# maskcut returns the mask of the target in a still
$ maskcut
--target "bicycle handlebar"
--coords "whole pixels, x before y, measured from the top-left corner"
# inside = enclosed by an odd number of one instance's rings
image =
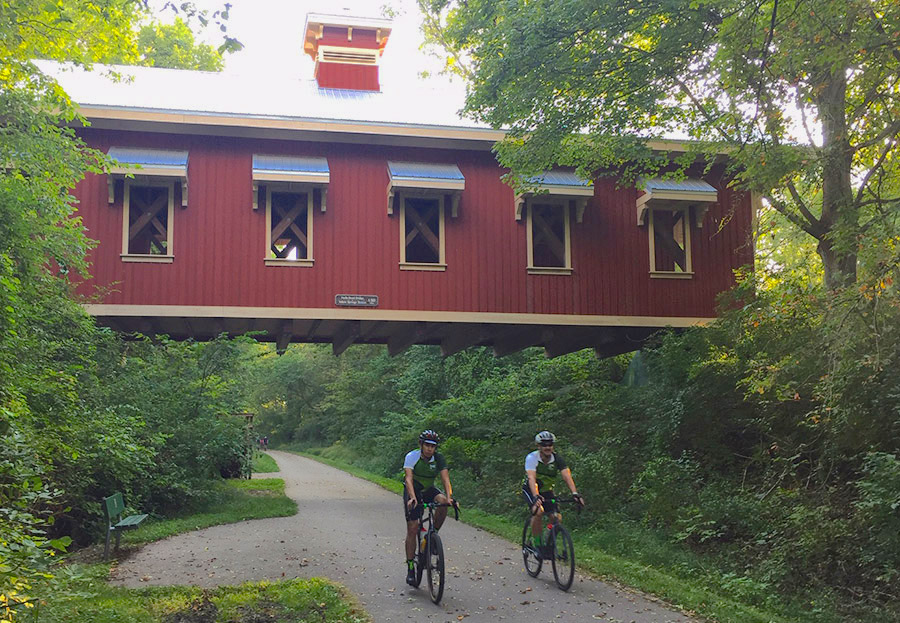
[[[458,522],[459,514],[459,504],[455,499],[453,503],[422,503],[423,509],[433,508],[450,507],[454,509],[455,518]]]
[[[583,503],[579,503],[578,498],[572,497],[567,498],[552,498],[557,505],[569,503],[576,505],[576,514],[580,514],[583,509]],[[532,510],[531,514],[536,516],[536,512]]]

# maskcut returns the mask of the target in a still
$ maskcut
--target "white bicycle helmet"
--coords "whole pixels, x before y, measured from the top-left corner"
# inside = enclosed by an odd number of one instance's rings
[[[555,443],[556,439],[555,435],[550,432],[545,430],[538,433],[535,437],[535,441],[537,444],[546,443]]]

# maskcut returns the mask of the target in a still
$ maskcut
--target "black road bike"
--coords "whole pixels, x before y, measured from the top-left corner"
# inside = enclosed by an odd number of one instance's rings
[[[445,567],[444,553],[441,539],[434,527],[434,509],[442,507],[453,507],[456,521],[459,517],[458,503],[423,503],[423,511],[427,512],[427,517],[424,513],[419,522],[419,536],[418,551],[415,563],[416,588],[420,585],[423,574],[427,575],[427,579],[431,600],[438,605],[444,593]]]
[[[574,581],[575,559],[573,542],[568,530],[561,524],[561,518],[557,513],[545,514],[547,524],[542,530],[543,539],[541,548],[535,547],[532,543],[532,537],[531,522],[534,514],[530,513],[525,519],[522,538],[522,551],[526,572],[532,577],[538,577],[544,561],[548,560],[551,562],[554,578],[560,589],[567,591]],[[575,498],[555,499],[557,505],[569,503],[574,504],[579,514],[581,510],[581,505]]]

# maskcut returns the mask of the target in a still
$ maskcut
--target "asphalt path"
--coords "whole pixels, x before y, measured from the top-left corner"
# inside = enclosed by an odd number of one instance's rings
[[[529,621],[604,621],[608,623],[680,623],[694,620],[646,596],[577,574],[573,585],[567,594],[556,587],[548,564],[534,580],[525,573],[519,546],[448,517],[441,531],[446,557],[445,594],[440,605],[431,604],[424,577],[421,590],[405,585],[404,525],[401,498],[369,482],[317,462],[289,453],[270,451],[281,471],[271,475],[285,479],[286,493],[299,504],[297,516],[249,521],[203,529],[149,544],[115,567],[111,577],[113,584],[132,587],[155,585],[191,585],[209,587],[253,581],[325,576],[346,586],[378,623],[412,620],[471,623],[504,620]],[[576,558],[579,540],[575,534]]]

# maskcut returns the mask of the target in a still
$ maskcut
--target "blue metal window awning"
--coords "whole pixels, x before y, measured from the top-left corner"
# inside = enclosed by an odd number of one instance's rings
[[[530,177],[526,180],[535,190],[516,195],[515,205],[516,209],[516,220],[521,220],[523,208],[527,197],[539,194],[568,197],[575,199],[576,211],[576,222],[582,222],[584,212],[588,199],[594,196],[593,183],[580,177],[573,172],[567,171],[548,171],[536,176]]]
[[[276,155],[254,154],[252,165],[253,195],[253,209],[258,209],[258,193],[259,183],[272,182],[278,183],[312,185],[321,187],[321,211],[326,212],[326,204],[327,188],[330,181],[330,172],[327,159],[323,157],[307,157]]]
[[[718,199],[718,192],[715,187],[700,179],[688,178],[679,180],[673,179],[650,178],[639,180],[638,188],[643,190],[644,194],[638,197],[636,202],[637,212],[637,222],[639,226],[644,225],[646,218],[646,213],[649,208],[658,208],[667,209],[690,207],[695,207],[695,219],[697,227],[702,227],[703,219],[710,206],[716,203]]]
[[[145,177],[153,177],[176,178],[180,180],[182,185],[182,207],[186,206],[188,199],[187,187],[188,183],[188,152],[184,151],[123,147],[110,147],[108,156],[117,162],[109,169],[110,176],[108,180],[109,192],[109,203],[114,203],[114,176],[132,175],[138,178]]]
[[[451,212],[451,216],[457,217],[460,193],[465,189],[465,177],[455,164],[388,161],[389,181],[387,191],[388,204],[387,208],[388,214],[393,214],[393,199],[396,188],[416,189],[426,191],[434,191],[451,194],[453,198]]]

